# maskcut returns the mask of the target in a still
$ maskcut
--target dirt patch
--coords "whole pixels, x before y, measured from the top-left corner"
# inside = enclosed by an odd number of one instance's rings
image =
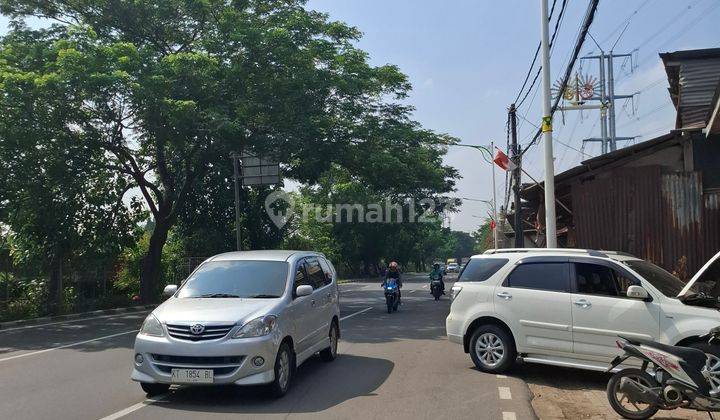
[[[524,364],[517,367],[509,376],[514,376],[525,381],[533,394],[532,405],[539,419],[584,419],[595,420],[618,419],[618,415],[611,408],[607,400],[605,390],[610,375],[598,372],[569,369],[538,365]],[[708,419],[707,414],[688,410],[679,410],[660,411],[653,419]]]

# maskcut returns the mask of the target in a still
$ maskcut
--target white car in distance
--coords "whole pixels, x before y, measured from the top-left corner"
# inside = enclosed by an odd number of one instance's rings
[[[720,252],[716,255],[686,284],[656,265],[624,253],[574,249],[500,249],[481,255],[473,256],[451,290],[452,306],[446,321],[446,330],[449,341],[461,344],[479,370],[492,373],[505,371],[518,359],[528,362],[596,370],[606,370],[612,358],[619,354],[616,342],[618,336],[654,340],[665,344],[697,347],[710,354],[709,363],[719,362],[720,348],[709,345],[698,338],[720,324],[718,297],[720,290]],[[713,374],[720,375],[720,363],[716,363]]]

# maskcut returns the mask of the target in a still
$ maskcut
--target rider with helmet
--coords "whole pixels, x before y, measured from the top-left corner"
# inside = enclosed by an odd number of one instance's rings
[[[400,290],[402,286],[402,282],[400,273],[397,262],[392,261],[389,265],[386,271],[385,279],[383,285],[390,279],[394,279],[397,283],[398,287],[399,299],[401,296],[401,292]]]
[[[445,292],[445,284],[443,278],[443,272],[441,268],[439,263],[434,263],[433,268],[429,275],[431,283],[432,282],[432,280],[436,279],[440,280],[442,293],[444,296]],[[429,293],[432,293],[432,289],[431,292]]]

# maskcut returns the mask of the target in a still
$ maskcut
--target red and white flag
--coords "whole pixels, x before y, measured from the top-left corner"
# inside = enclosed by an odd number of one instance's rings
[[[517,165],[511,160],[510,160],[508,156],[499,149],[497,149],[495,156],[493,160],[499,167],[506,171],[511,170],[517,169]]]

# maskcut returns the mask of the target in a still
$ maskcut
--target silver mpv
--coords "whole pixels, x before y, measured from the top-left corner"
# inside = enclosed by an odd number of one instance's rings
[[[228,384],[245,385],[268,384],[271,391],[278,397],[287,392],[296,367],[316,353],[327,362],[336,358],[339,332],[339,294],[335,269],[322,254],[302,251],[249,251],[220,254],[203,262],[179,287],[172,285],[166,287],[164,294],[170,297],[146,318],[135,341],[134,368],[130,378],[140,383],[144,391],[151,396],[167,392],[171,384],[210,385]]]

